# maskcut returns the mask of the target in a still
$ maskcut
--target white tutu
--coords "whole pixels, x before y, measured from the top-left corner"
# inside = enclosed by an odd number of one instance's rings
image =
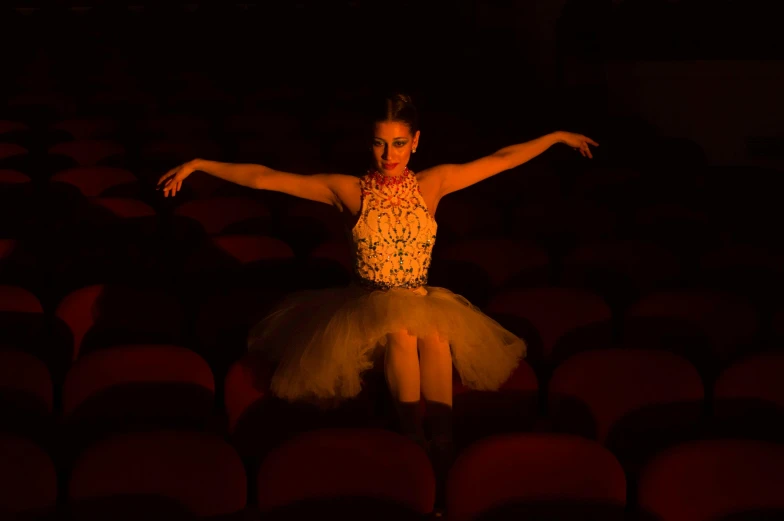
[[[400,288],[385,290],[372,290],[353,284],[347,287],[300,291],[287,295],[274,311],[261,320],[251,329],[248,340],[248,350],[259,352],[277,364],[270,383],[271,392],[281,398],[290,401],[332,402],[357,396],[362,388],[362,373],[381,361],[389,333],[406,330],[412,335],[422,338],[434,333],[449,341],[453,364],[466,388],[481,390],[497,390],[509,377],[526,353],[525,343],[461,296],[441,287],[424,286],[415,290]]]

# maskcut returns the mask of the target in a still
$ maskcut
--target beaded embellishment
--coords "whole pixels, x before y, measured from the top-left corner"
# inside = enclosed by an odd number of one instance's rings
[[[369,170],[367,174],[373,183],[377,186],[399,186],[406,182],[413,174],[410,170],[406,167],[400,176],[385,176],[376,170],[372,171]]]
[[[354,272],[361,285],[370,289],[417,288],[426,284],[437,230],[437,224],[427,209],[414,173],[406,168],[400,176],[384,176],[377,171],[370,171],[361,179],[362,203],[359,219],[351,232],[354,249]]]

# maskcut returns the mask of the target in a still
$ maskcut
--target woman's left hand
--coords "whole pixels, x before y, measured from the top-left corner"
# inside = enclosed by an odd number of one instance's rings
[[[589,146],[589,144],[596,146],[600,145],[588,137],[583,135],[569,132],[560,132],[560,141],[580,151],[581,154],[585,157],[593,158]]]

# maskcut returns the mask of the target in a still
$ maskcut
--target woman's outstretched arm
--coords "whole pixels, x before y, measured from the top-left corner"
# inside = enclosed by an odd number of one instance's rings
[[[198,170],[233,183],[252,188],[282,192],[293,196],[334,205],[338,203],[338,195],[342,190],[344,185],[354,178],[340,174],[325,174],[303,175],[279,171],[259,164],[228,163],[201,159],[194,159],[169,171],[160,178],[157,184],[158,188],[163,190],[166,197],[175,195],[181,189],[183,181],[192,173]]]
[[[436,185],[440,186],[439,193],[441,197],[448,194],[465,188],[506,170],[512,169],[536,157],[557,143],[564,143],[580,151],[583,156],[592,158],[588,143],[598,147],[598,143],[583,135],[561,131],[557,131],[526,142],[505,147],[489,155],[465,164],[444,164],[428,169],[427,176],[434,176]]]

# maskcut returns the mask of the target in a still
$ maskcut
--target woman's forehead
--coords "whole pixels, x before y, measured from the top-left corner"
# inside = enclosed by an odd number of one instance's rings
[[[411,134],[410,129],[406,123],[397,121],[382,121],[375,124],[374,132],[377,137],[390,138],[390,139],[405,138],[410,138]]]

